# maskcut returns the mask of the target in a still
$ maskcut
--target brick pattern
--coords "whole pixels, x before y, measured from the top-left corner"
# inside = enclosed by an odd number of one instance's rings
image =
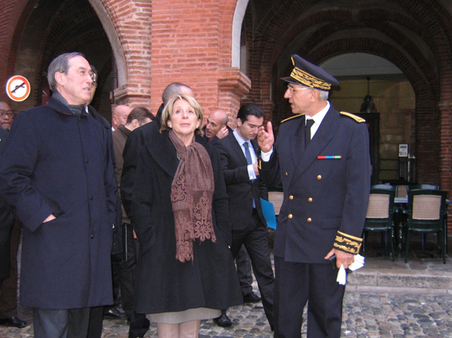
[[[452,101],[452,43],[452,11],[437,0],[397,0],[384,8],[363,6],[365,0],[356,1],[353,5],[332,7],[320,6],[319,0],[283,0],[262,2],[250,0],[243,25],[244,39],[247,51],[247,75],[231,67],[231,32],[236,0],[173,0],[100,0],[112,24],[117,41],[110,40],[113,50],[123,57],[126,66],[123,75],[126,80],[114,93],[118,103],[149,106],[155,114],[160,105],[162,90],[171,82],[183,82],[192,86],[207,116],[213,109],[220,108],[227,110],[233,121],[240,103],[249,102],[259,104],[264,108],[268,120],[279,121],[290,114],[290,109],[283,97],[285,87],[279,78],[289,72],[291,68],[288,56],[295,52],[316,63],[343,52],[368,52],[384,57],[399,67],[410,81],[416,94],[416,134],[417,180],[422,183],[439,184],[452,193],[452,111],[450,105]],[[0,5],[0,79],[3,84],[15,71],[21,42],[24,38],[26,24],[33,10],[47,8],[58,20],[58,13],[77,5],[80,0],[53,1],[41,2],[22,0],[2,0]],[[66,21],[50,20],[51,25],[44,27],[44,40],[40,50],[30,51],[30,57],[38,64],[32,77],[33,103],[38,105],[43,72],[51,56],[65,49],[71,49],[84,42],[105,38],[102,33],[90,31],[86,18],[93,16],[91,10],[77,12]],[[82,27],[85,23],[87,28],[76,37],[65,40],[73,31],[69,27]],[[0,98],[4,100],[6,96],[2,87]],[[270,6],[263,9],[258,6]]]

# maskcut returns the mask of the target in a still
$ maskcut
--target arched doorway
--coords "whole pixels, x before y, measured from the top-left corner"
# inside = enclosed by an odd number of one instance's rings
[[[408,144],[409,157],[415,157],[416,142],[415,133],[416,128],[415,121],[415,93],[409,81],[399,68],[389,61],[376,55],[365,53],[344,53],[328,59],[320,65],[340,81],[339,86],[333,88],[330,95],[330,101],[337,110],[346,111],[359,115],[366,119],[370,129],[373,172],[372,182],[375,184],[383,182],[413,181],[415,177],[415,162],[413,158],[399,157],[399,144]],[[373,108],[369,111],[361,111],[363,101],[367,95],[372,96]]]
[[[52,1],[40,2],[34,6],[26,20],[18,26],[17,30],[22,29],[17,47],[17,55],[14,65],[14,72],[25,76],[30,80],[32,87],[32,97],[22,103],[13,103],[13,108],[20,111],[46,102],[50,94],[48,87],[46,76],[47,67],[54,57],[65,52],[77,51],[82,52],[95,67],[99,75],[99,83],[97,92],[91,104],[106,118],[110,120],[111,110],[110,92],[115,88],[115,75],[112,71],[114,60],[112,56],[112,49],[101,22],[88,1],[78,0]]]

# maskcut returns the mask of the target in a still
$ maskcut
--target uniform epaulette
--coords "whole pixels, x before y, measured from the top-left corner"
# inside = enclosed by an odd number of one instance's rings
[[[362,242],[362,238],[360,238],[350,235],[346,234],[342,232],[338,231],[334,242],[333,247],[342,251],[349,252],[347,253],[357,254],[359,253]]]
[[[366,120],[356,115],[346,112],[341,111],[340,114],[346,116],[347,116],[353,119],[359,123],[360,123],[366,122]]]
[[[281,121],[281,124],[289,120],[300,117],[304,116],[306,114],[299,114],[292,116]]]

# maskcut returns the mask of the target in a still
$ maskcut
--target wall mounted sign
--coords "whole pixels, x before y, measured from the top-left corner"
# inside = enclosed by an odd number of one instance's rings
[[[9,79],[6,84],[6,89],[5,89],[7,94],[10,99],[16,102],[21,102],[27,99],[31,91],[31,87],[29,81],[23,76],[19,75],[15,75]]]

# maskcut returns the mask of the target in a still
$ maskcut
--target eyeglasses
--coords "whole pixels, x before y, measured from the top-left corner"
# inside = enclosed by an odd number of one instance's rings
[[[94,83],[95,82],[97,78],[97,74],[92,71],[88,71],[85,69],[82,68],[74,71],[82,78],[87,76],[88,75],[91,79]],[[67,74],[67,72],[63,70],[59,70],[59,72]]]
[[[2,117],[6,116],[14,118],[15,115],[13,111],[11,110],[0,110],[0,117]]]
[[[310,87],[297,87],[297,88],[290,86],[292,85],[287,85],[287,89],[292,93],[295,91],[300,91],[309,90],[313,89]]]

